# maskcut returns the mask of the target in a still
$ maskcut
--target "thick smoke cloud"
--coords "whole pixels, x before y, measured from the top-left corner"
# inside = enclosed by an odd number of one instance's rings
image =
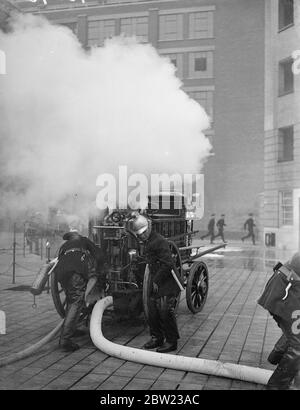
[[[69,196],[77,193],[78,198],[95,200],[97,175],[107,172],[115,173],[119,165],[127,165],[129,172],[158,173],[164,172],[171,173],[198,172],[211,149],[209,141],[201,132],[209,126],[209,119],[202,107],[181,90],[181,84],[175,75],[175,69],[168,59],[160,57],[152,46],[139,44],[132,38],[117,38],[107,41],[105,47],[93,49],[87,52],[82,49],[75,35],[67,28],[53,25],[39,17],[28,15],[13,17],[11,33],[0,33],[0,49],[5,51],[7,59],[7,74],[0,76],[0,136],[1,207],[14,213],[27,208],[45,209],[50,205],[55,206]]]

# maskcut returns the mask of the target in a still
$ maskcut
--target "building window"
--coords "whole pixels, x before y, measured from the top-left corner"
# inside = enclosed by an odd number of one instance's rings
[[[213,120],[213,91],[209,90],[205,91],[206,90],[200,91],[201,90],[197,91],[189,91],[188,93],[190,97],[196,101],[205,109],[206,113],[210,116],[211,120]]]
[[[159,40],[163,41],[174,40],[179,40],[183,39],[183,15],[181,14],[174,14],[170,15],[163,15],[159,16]]]
[[[292,0],[279,0],[279,30],[282,30],[293,25],[294,21],[294,1]]]
[[[189,78],[209,78],[213,77],[213,52],[211,51],[207,51],[203,52],[197,52],[189,53]]]
[[[292,58],[288,58],[279,62],[279,96],[280,96],[291,93],[294,91],[294,76],[293,72],[292,67],[294,61]]]
[[[294,133],[293,126],[289,126],[289,127],[280,128],[279,130],[278,141],[278,160],[279,162],[284,161],[293,161],[294,157]]]
[[[105,40],[105,39],[113,37],[115,34],[115,20],[98,20],[96,21],[90,21],[88,24],[88,45],[91,46],[95,45],[98,46],[102,46]]]
[[[127,36],[136,36],[139,40],[143,42],[147,42],[148,40],[148,18],[146,17],[133,17],[131,18],[122,18],[121,21],[121,33],[125,34]]]
[[[293,192],[291,191],[283,191],[279,193],[280,199],[280,225],[293,225]]]
[[[196,57],[194,60],[194,71],[196,72],[203,71],[201,72],[206,72],[207,70],[207,57]]]
[[[192,39],[196,39],[209,38],[213,37],[213,12],[197,12],[195,13],[190,13],[189,18],[189,38]]]
[[[176,75],[180,78],[184,77],[183,76],[183,54],[181,53],[170,53],[166,54],[163,54],[163,56],[168,57],[170,61],[176,68]]]

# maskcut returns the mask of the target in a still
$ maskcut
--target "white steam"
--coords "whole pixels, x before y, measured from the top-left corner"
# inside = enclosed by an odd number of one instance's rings
[[[0,173],[2,208],[18,211],[27,208],[45,209],[49,205],[56,205],[69,196],[77,193],[79,198],[96,199],[96,177],[104,172],[116,173],[119,165],[127,165],[129,172],[158,173],[164,172],[173,173],[199,172],[202,164],[209,154],[211,145],[201,131],[209,127],[209,119],[202,107],[180,89],[182,83],[176,78],[174,66],[165,58],[160,57],[152,46],[138,44],[135,39],[114,38],[101,47],[87,52],[82,49],[76,37],[67,28],[53,25],[41,18],[28,15],[14,18],[12,32],[5,34],[0,31],[0,49],[5,50],[7,61],[7,74],[0,76]]]

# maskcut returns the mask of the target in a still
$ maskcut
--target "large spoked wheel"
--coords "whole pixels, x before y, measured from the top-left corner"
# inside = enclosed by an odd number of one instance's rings
[[[56,309],[59,315],[64,319],[66,315],[67,307],[67,300],[65,292],[60,283],[57,279],[57,275],[55,270],[54,270],[51,275],[51,292],[53,301]],[[78,324],[88,324],[88,319],[91,312],[92,307],[91,306],[87,308],[83,308],[81,312],[79,317]]]
[[[187,305],[189,309],[192,313],[197,313],[202,310],[207,298],[209,283],[208,270],[207,266],[204,262],[201,261],[193,263],[193,264],[189,272],[187,285],[186,290],[186,297]]]
[[[152,289],[152,281],[150,273],[149,267],[150,266],[146,265],[144,276],[143,285],[143,307],[146,320],[148,321],[149,317],[149,309],[150,297]],[[179,250],[175,243],[171,241],[169,241],[169,245],[173,260],[177,270],[180,275],[181,279],[183,272],[181,258]],[[178,296],[176,305],[175,310],[175,314],[176,314],[179,306],[180,300],[180,293]]]
[[[59,315],[63,318],[65,318],[68,306],[67,303],[67,299],[66,294],[58,279],[57,275],[57,271],[54,269],[50,276],[51,276],[51,293],[54,305]],[[81,323],[86,320],[89,316],[92,310],[92,304],[88,307],[83,307],[79,317],[78,323]],[[89,255],[88,264],[88,268],[90,272],[94,270],[94,261]]]
[[[61,285],[58,281],[57,278],[57,274],[55,270],[55,268],[51,275],[51,293],[54,304],[57,311],[59,315],[60,315],[63,319],[66,315],[67,304],[66,295]]]

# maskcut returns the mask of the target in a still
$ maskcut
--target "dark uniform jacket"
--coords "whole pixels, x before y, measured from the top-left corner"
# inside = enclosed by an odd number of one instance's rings
[[[253,231],[254,226],[256,226],[254,222],[253,218],[248,218],[244,225],[244,229],[246,229],[248,225],[248,231],[251,232]]]
[[[300,311],[300,277],[293,271],[288,272],[288,270],[284,265],[277,270],[274,273],[267,283],[263,292],[263,293],[258,300],[258,304],[268,311],[273,315],[277,316],[289,323],[297,317],[293,317],[293,312]]]
[[[208,230],[209,232],[213,232],[214,231],[215,223],[215,219],[213,218],[209,220],[208,226]]]
[[[218,220],[217,225],[218,229],[221,231],[225,230],[224,229],[224,226],[226,226],[225,222],[226,221],[222,218]]]
[[[95,265],[97,273],[100,271],[104,261],[101,251],[97,248],[93,242],[86,237],[70,232],[63,236],[66,241],[59,250],[58,259],[58,263],[55,269],[57,273],[59,282],[66,280],[70,273],[77,273],[82,275],[85,279],[89,279],[89,274],[90,256],[96,261]]]
[[[160,296],[177,295],[179,292],[179,287],[172,275],[171,270],[173,269],[182,285],[184,283],[177,273],[177,271],[173,261],[171,252],[167,240],[161,235],[154,231],[152,231],[145,245],[145,253],[147,261],[149,265],[150,272],[153,282],[158,285],[158,295]]]

